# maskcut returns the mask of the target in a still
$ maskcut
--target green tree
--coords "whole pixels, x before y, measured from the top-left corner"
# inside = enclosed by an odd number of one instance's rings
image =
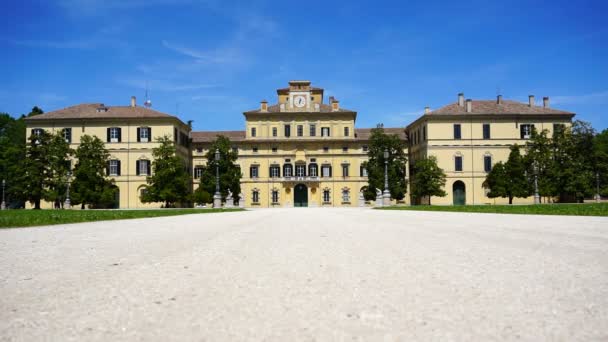
[[[487,196],[491,198],[500,197],[507,197],[511,205],[514,197],[526,197],[530,195],[530,186],[526,174],[526,166],[520,152],[520,147],[516,144],[510,147],[511,152],[506,163],[498,162],[486,177],[483,186],[490,190]]]
[[[50,160],[48,152],[48,146],[52,137],[47,131],[42,131],[38,134],[32,134],[29,139],[26,149],[25,158],[21,164],[22,171],[17,181],[25,195],[25,199],[34,205],[34,209],[40,209],[41,200],[47,196],[49,181],[51,175]]]
[[[74,151],[71,149],[63,136],[62,132],[58,132],[51,136],[47,148],[47,154],[49,171],[47,183],[47,190],[44,198],[46,201],[53,202],[56,208],[62,207],[66,195],[68,172],[70,172],[70,162],[69,157],[72,156]]]
[[[141,199],[143,203],[158,202],[164,202],[164,207],[172,207],[178,204],[184,205],[189,202],[191,191],[191,178],[187,171],[187,167],[184,161],[176,152],[176,147],[172,139],[168,135],[155,139],[160,145],[153,149],[152,175],[147,177],[148,186]]]
[[[605,129],[594,137],[594,148],[595,170],[597,176],[599,176],[599,188],[601,196],[608,196],[608,129]]]
[[[213,141],[209,150],[205,156],[207,160],[206,164],[203,168],[199,186],[194,193],[194,202],[199,204],[212,202],[212,197],[215,192],[216,184],[216,164],[219,168],[220,180],[220,192],[222,196],[222,200],[225,200],[228,194],[228,191],[232,192],[232,197],[238,200],[238,196],[241,192],[240,182],[242,175],[240,168],[236,162],[238,156],[238,152],[232,150],[229,138],[223,136],[219,136]],[[215,160],[215,151],[219,149],[221,158],[218,164]]]
[[[393,199],[402,200],[405,196],[407,191],[406,176],[406,168],[407,158],[405,153],[406,145],[396,134],[386,134],[383,128],[379,127],[371,130],[370,142],[368,154],[368,161],[363,163],[363,167],[367,169],[368,177],[368,186],[364,193],[366,201],[375,199],[377,190],[384,191],[384,177],[385,165],[384,152],[386,148],[389,152],[388,167],[388,176],[389,190]]]
[[[526,145],[526,153],[524,160],[530,184],[534,182],[534,175],[537,174],[539,192],[540,196],[552,197],[558,195],[559,191],[556,185],[555,180],[557,171],[553,159],[553,142],[548,136],[548,131],[544,130],[539,133],[535,130],[533,130],[531,138]]]
[[[6,113],[0,113],[0,181],[5,179],[6,183],[5,194],[7,205],[12,208],[16,208],[23,207],[26,200],[20,181],[23,173],[22,164],[25,158],[25,148],[26,144],[25,129],[25,123],[23,118],[16,119]]]
[[[95,136],[83,135],[75,154],[77,161],[73,173],[73,180],[71,188],[71,199],[73,204],[80,204],[83,210],[87,205],[92,208],[111,208],[115,206],[115,200],[116,188],[111,180],[107,179],[106,174],[107,166],[109,155],[102,140]]]
[[[448,194],[443,190],[446,183],[446,175],[442,169],[438,167],[436,156],[429,156],[428,158],[417,160],[413,166],[413,171],[411,175],[412,181],[412,194],[416,199],[420,199],[424,197],[428,197],[428,204],[431,205],[431,196],[445,197]]]

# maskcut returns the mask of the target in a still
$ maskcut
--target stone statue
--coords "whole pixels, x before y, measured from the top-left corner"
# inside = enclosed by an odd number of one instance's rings
[[[230,208],[234,207],[234,201],[232,192],[229,190],[226,198],[226,202],[225,207]]]
[[[242,193],[241,193],[237,196],[239,196],[239,200],[238,204],[239,208],[244,208],[244,201],[245,201],[244,197]]]
[[[378,206],[382,206],[383,202],[382,191],[378,189],[376,189],[376,193],[377,193],[375,205]]]
[[[366,206],[365,201],[364,195],[362,191],[360,191],[359,193],[358,204],[359,202],[359,207],[364,207]]]

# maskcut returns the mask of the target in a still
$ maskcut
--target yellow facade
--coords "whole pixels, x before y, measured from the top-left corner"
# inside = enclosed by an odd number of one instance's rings
[[[134,97],[130,106],[107,107],[102,104],[84,104],[26,119],[28,134],[33,130],[42,129],[54,133],[67,128],[71,128],[71,148],[77,148],[82,134],[94,135],[105,141],[112,160],[120,161],[120,175],[111,175],[119,189],[119,208],[145,208],[160,207],[161,203],[143,204],[139,195],[146,184],[146,175],[137,172],[138,161],[151,161],[155,137],[168,136],[173,138],[180,154],[193,174],[193,190],[198,186],[196,169],[206,163],[204,156],[218,135],[228,136],[239,155],[237,162],[243,174],[241,181],[241,205],[246,207],[341,206],[347,207],[373,205],[362,201],[361,189],[367,185],[366,173],[361,166],[367,159],[370,129],[355,128],[357,112],[341,108],[339,101],[331,97],[325,102],[323,89],[312,87],[309,81],[291,81],[288,88],[277,89],[277,103],[271,105],[262,100],[258,109],[244,112],[245,130],[217,132],[206,131],[190,132],[190,128],[176,117],[136,105]],[[542,106],[536,104],[532,95],[527,104],[511,101],[503,101],[501,95],[495,100],[472,101],[459,94],[457,102],[433,111],[427,109],[423,115],[405,128],[385,128],[386,133],[395,134],[408,141],[409,148],[407,152],[410,165],[427,156],[435,156],[447,176],[445,190],[448,196],[430,198],[431,204],[507,204],[507,198],[489,199],[482,185],[492,165],[508,159],[509,147],[514,144],[524,145],[529,137],[531,124],[537,131],[548,130],[550,135],[558,125],[569,126],[574,114],[550,108],[548,98],[544,98]],[[120,142],[114,141],[108,136],[110,128],[119,128],[121,133]],[[152,129],[147,141],[137,134],[143,128]],[[533,203],[533,197],[516,199],[513,203]],[[416,203],[428,203],[429,199],[411,199]],[[401,203],[408,204],[412,201],[408,195]],[[48,202],[43,207],[52,207]]]

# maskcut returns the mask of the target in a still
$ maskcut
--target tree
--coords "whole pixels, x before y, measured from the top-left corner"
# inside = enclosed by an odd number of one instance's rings
[[[236,162],[238,156],[238,152],[232,150],[229,138],[223,136],[219,136],[213,141],[209,150],[205,156],[207,160],[206,164],[203,168],[199,186],[194,193],[194,202],[199,203],[210,203],[216,187],[216,165],[219,166],[220,182],[220,193],[224,201],[228,195],[228,191],[232,192],[232,196],[237,199],[241,192],[240,181],[242,174],[240,168]],[[219,149],[221,158],[218,164],[215,160],[215,151]]]
[[[23,173],[22,164],[25,158],[25,145],[26,147],[25,124],[23,118],[16,119],[6,113],[0,113],[0,180],[6,180],[6,198],[7,206],[11,208],[19,208],[24,206],[25,198],[23,190],[19,182]]]
[[[48,179],[46,183],[47,189],[45,193],[44,200],[55,203],[55,208],[62,207],[66,195],[68,171],[70,173],[70,166],[71,166],[69,158],[73,154],[73,150],[71,149],[63,136],[62,132],[58,132],[51,136],[47,148],[48,167],[49,167]]]
[[[594,144],[595,173],[599,176],[600,196],[608,196],[608,129],[605,129],[594,137],[593,146]]]
[[[539,192],[540,196],[545,196],[552,197],[558,195],[559,191],[555,181],[557,171],[553,159],[553,145],[552,141],[548,136],[548,131],[544,130],[539,133],[535,130],[533,130],[531,138],[526,145],[526,155],[524,161],[526,165],[526,169],[530,183],[533,183],[535,174],[537,175]]]
[[[147,181],[148,185],[141,199],[143,203],[158,202],[165,202],[164,207],[171,207],[178,203],[183,205],[189,201],[191,190],[191,178],[187,171],[187,167],[184,161],[176,152],[176,147],[172,139],[168,135],[155,139],[160,145],[153,149],[152,175],[147,177]]]
[[[514,197],[526,197],[530,195],[530,188],[526,174],[526,169],[524,161],[521,155],[519,146],[516,144],[510,147],[511,151],[507,162],[503,164],[502,162],[497,163],[486,177],[483,186],[490,190],[487,196],[491,198],[500,197],[507,197],[511,205]]]
[[[109,154],[105,147],[104,143],[97,136],[82,135],[80,143],[75,153],[77,160],[73,173],[73,177],[71,199],[74,204],[80,204],[83,210],[87,204],[92,208],[110,208],[114,206],[116,188],[110,180],[106,178],[106,167],[108,162]]]
[[[383,128],[379,127],[371,130],[371,134],[368,155],[368,161],[363,163],[363,167],[367,169],[368,177],[368,186],[364,194],[366,200],[371,200],[375,199],[377,190],[384,191],[384,185],[385,163],[384,154],[385,149],[389,150],[388,167],[388,176],[389,190],[392,198],[399,200],[403,199],[407,191],[406,176],[406,168],[407,158],[405,153],[406,145],[396,134],[386,134]]]
[[[428,158],[417,160],[413,166],[413,171],[411,176],[412,180],[412,194],[414,198],[419,199],[424,197],[428,197],[428,204],[431,205],[431,196],[445,197],[448,194],[443,190],[446,183],[446,175],[442,169],[438,167],[436,156],[429,156]]]
[[[34,205],[34,209],[40,209],[41,200],[46,197],[51,173],[48,150],[48,146],[52,136],[47,131],[42,131],[37,134],[32,134],[29,139],[26,149],[25,158],[22,163],[22,172],[17,182],[21,187],[25,195],[25,199]]]

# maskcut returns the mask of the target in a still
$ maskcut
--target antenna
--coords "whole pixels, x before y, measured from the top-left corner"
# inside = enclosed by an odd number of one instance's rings
[[[496,95],[503,95],[501,94],[501,90],[500,86],[497,86],[496,91]]]
[[[148,108],[152,107],[152,103],[150,99],[149,100],[148,91],[148,81],[146,81],[145,98],[144,106]]]

